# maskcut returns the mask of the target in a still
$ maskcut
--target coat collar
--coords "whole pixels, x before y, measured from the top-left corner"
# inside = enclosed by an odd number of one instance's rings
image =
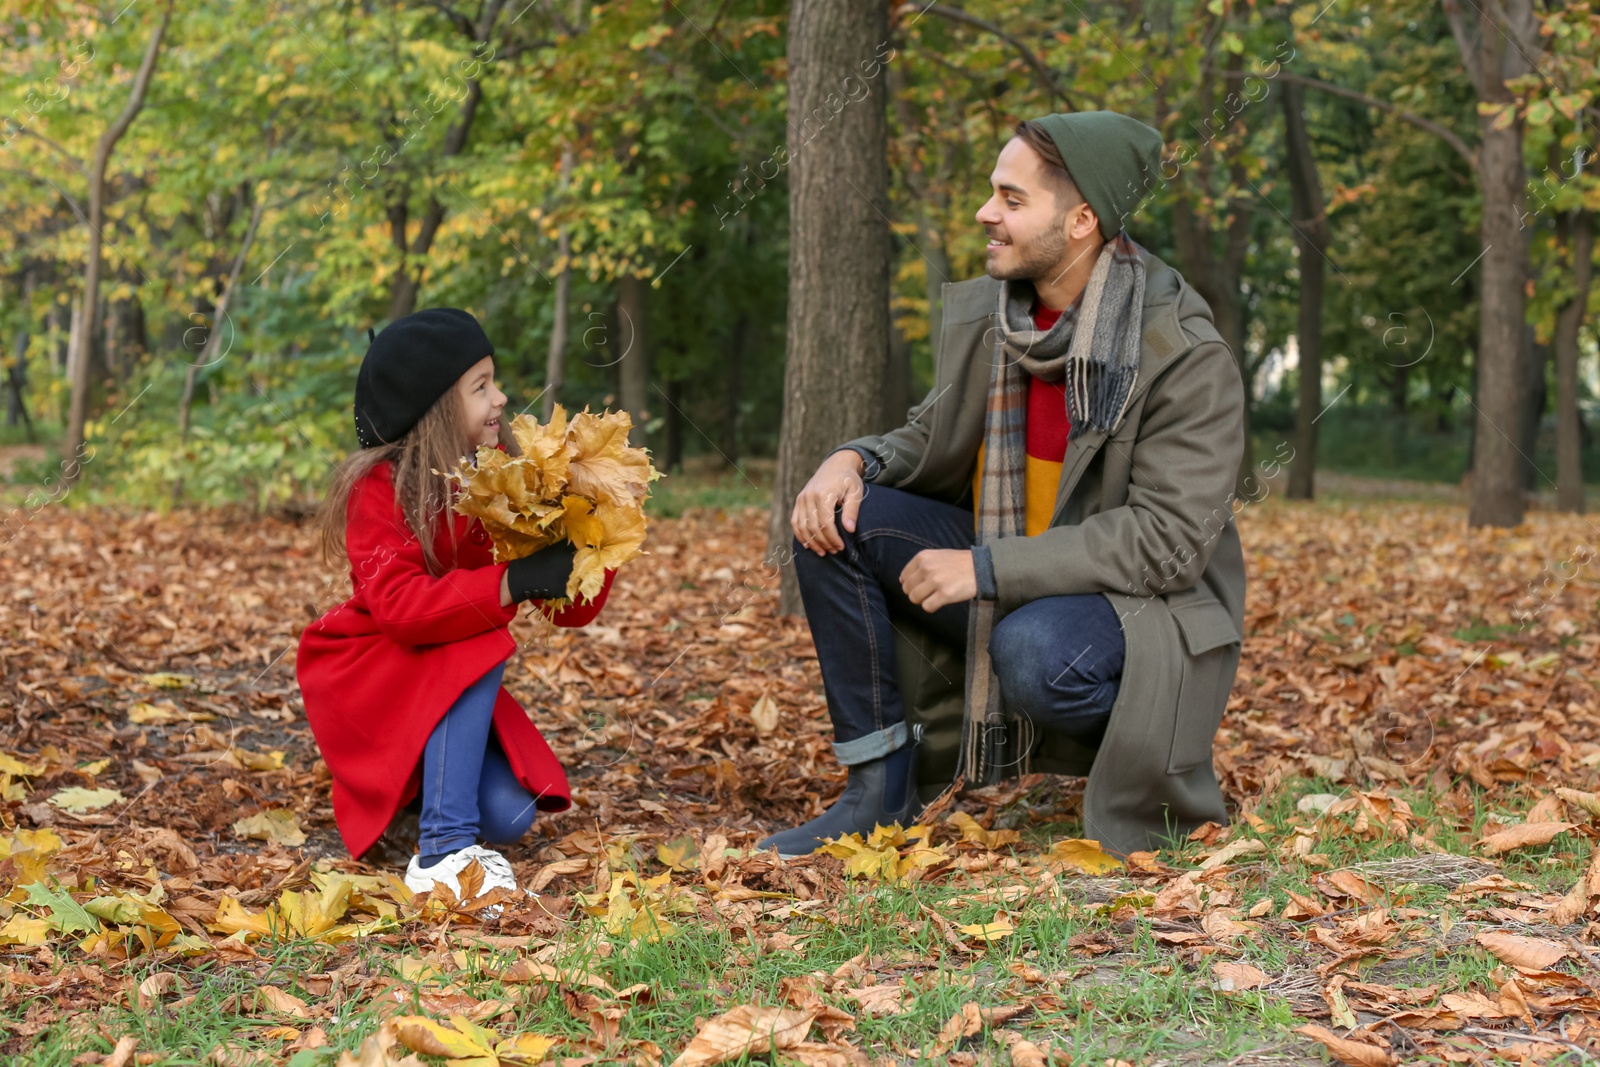
[[[1189,350],[1191,343],[1185,334],[1178,313],[1184,282],[1178,274],[1160,260],[1141,248],[1148,276],[1146,301],[1141,316],[1142,341],[1139,375],[1131,391],[1126,411],[1131,413],[1150,386],[1174,360]],[[1103,431],[1089,430],[1070,438],[1052,516],[1052,525],[1058,519],[1089,462],[1105,443],[1109,435]]]

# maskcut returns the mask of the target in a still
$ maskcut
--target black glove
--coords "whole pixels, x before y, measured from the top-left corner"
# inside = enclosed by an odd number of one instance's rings
[[[506,568],[507,585],[513,603],[534,599],[542,600],[565,598],[568,581],[572,572],[577,546],[568,540],[544,547],[528,556],[511,561]]]

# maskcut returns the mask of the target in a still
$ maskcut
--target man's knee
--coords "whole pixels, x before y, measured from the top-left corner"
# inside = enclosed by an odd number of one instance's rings
[[[994,674],[1012,711],[1030,718],[1045,713],[1051,700],[1050,678],[1059,668],[1059,639],[1043,626],[1037,625],[1023,609],[1006,616],[990,634],[989,653]]]
[[[1116,694],[1122,659],[1120,628],[1111,633],[1100,616],[1110,609],[1102,597],[1096,595],[1034,601],[1009,614],[993,629],[989,644],[991,664],[1009,708],[1018,714],[1048,724],[1064,717],[1074,720],[1085,714],[1104,714]],[[1117,626],[1111,613],[1111,628]]]

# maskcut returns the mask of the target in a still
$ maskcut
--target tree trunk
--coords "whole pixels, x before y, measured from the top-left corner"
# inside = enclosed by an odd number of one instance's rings
[[[1538,488],[1543,476],[1534,459],[1539,431],[1548,402],[1547,370],[1552,358],[1552,346],[1537,342],[1534,326],[1527,324],[1524,329],[1524,345],[1522,353],[1522,395],[1524,402],[1524,411],[1519,449],[1521,460],[1520,472],[1524,491],[1530,493]]]
[[[47,348],[50,365],[70,380],[68,370],[73,343],[74,315],[72,302],[59,299],[62,286],[58,271],[52,270],[52,283],[58,292],[58,298],[52,300],[46,315]]]
[[[755,318],[746,310],[739,315],[729,344],[723,375],[718,447],[725,461],[736,468],[740,458],[740,431],[743,381],[742,368],[746,362],[754,359]]]
[[[1526,414],[1524,340],[1528,254],[1522,219],[1526,193],[1522,123],[1515,119],[1496,130],[1500,116],[1493,111],[1479,116],[1481,143],[1477,171],[1482,203],[1480,281],[1480,323],[1477,368],[1478,409],[1475,425],[1469,526],[1516,526],[1525,515],[1524,460],[1519,448]],[[1445,8],[1481,102],[1502,107],[1514,105],[1514,97],[1505,82],[1530,72],[1530,60],[1507,39],[1512,35],[1526,42],[1538,39],[1529,0],[1506,0],[1505,4],[1478,6],[1476,24],[1470,27],[1455,4]],[[1505,12],[1506,26],[1496,23],[1495,11]]]
[[[844,106],[838,89],[846,79],[862,84],[860,64],[872,58],[889,33],[887,0],[795,0],[790,15],[788,50],[788,125],[798,142],[791,146],[789,299],[784,402],[769,534],[769,560],[789,560],[793,536],[789,522],[794,500],[825,454],[847,438],[882,429],[882,392],[888,369],[890,240],[888,186],[886,94],[881,86],[866,82],[868,95]],[[783,567],[780,612],[797,615],[802,609],[793,567]],[[828,120],[810,137],[816,144],[798,143],[809,119]]]
[[[30,326],[33,321],[27,310],[32,307],[32,297],[37,286],[38,268],[34,262],[26,260],[19,281],[23,314],[22,325],[17,334],[15,345],[15,359],[7,367],[6,381],[7,393],[7,405],[6,426],[15,426],[20,422],[24,424],[28,441],[33,444],[38,439],[26,402],[27,374],[26,358],[31,339]]]
[[[88,176],[88,250],[82,298],[84,323],[78,334],[75,352],[69,359],[71,366],[71,395],[64,452],[69,457],[81,457],[89,408],[90,352],[97,332],[107,170],[112,151],[143,107],[159,53],[171,16],[172,6],[169,0],[151,37],[123,111],[98,140]],[[64,466],[63,475],[68,484],[75,481],[82,464],[71,463]]]
[[[648,327],[648,305],[649,283],[639,275],[628,274],[619,279],[617,306],[624,354],[619,364],[620,406],[631,414],[634,423],[629,435],[629,444],[636,447],[647,446],[646,425],[651,417],[649,391],[651,354]]]
[[[1325,271],[1324,253],[1330,239],[1324,199],[1304,115],[1304,88],[1298,84],[1286,83],[1281,90],[1286,122],[1286,163],[1291,185],[1299,270],[1298,319],[1299,388],[1294,455],[1289,474],[1288,496],[1293,499],[1313,499],[1318,436],[1317,421],[1321,414],[1322,328]]]
[[[658,469],[670,472],[681,472],[684,458],[684,418],[681,408],[683,400],[681,379],[669,379],[663,392],[667,405],[662,453],[664,461]]]
[[[1578,401],[1579,338],[1585,315],[1591,283],[1594,239],[1594,218],[1592,212],[1581,210],[1558,216],[1557,224],[1563,246],[1570,249],[1574,297],[1558,311],[1554,343],[1557,385],[1557,510],[1581,514],[1585,510],[1583,475],[1581,461],[1581,423]]]

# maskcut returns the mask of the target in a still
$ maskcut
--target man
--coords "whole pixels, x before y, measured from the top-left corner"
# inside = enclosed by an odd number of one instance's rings
[[[975,216],[988,232],[986,278],[946,286],[933,389],[899,430],[848,442],[828,456],[797,498],[792,515],[798,580],[819,656],[838,758],[849,769],[846,791],[822,816],[762,841],[786,858],[809,853],[829,838],[916,818],[915,742],[897,684],[896,628],[921,627],[968,650],[961,774],[969,781],[988,781],[1019,760],[1003,753],[1008,719],[1064,735],[1095,753],[1084,806],[1086,833],[1117,852],[1154,847],[1172,834],[1226,816],[1211,764],[1211,744],[1239,662],[1246,574],[1231,503],[1244,443],[1244,398],[1241,377],[1205,303],[1177,273],[1128,239],[1123,223],[1157,181],[1162,138],[1149,126],[1112,112],[1081,112],[1024,121],[1001,152],[991,176],[992,195]]]

